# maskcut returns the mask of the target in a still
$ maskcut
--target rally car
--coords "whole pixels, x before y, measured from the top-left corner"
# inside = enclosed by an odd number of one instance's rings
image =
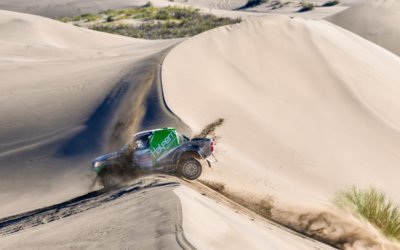
[[[99,157],[94,160],[92,168],[97,173],[101,180],[104,187],[114,186],[123,178],[138,174],[155,172],[160,173],[173,174],[188,180],[195,180],[202,174],[202,161],[205,160],[211,167],[211,162],[215,160],[210,160],[215,148],[213,140],[209,138],[196,138],[190,139],[184,135],[179,135],[175,128],[162,128],[140,132],[133,135],[132,140],[119,150]]]

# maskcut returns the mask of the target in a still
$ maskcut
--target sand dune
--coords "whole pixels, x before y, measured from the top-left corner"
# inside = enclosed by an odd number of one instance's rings
[[[189,131],[184,122],[196,132],[217,118],[225,118],[225,123],[218,129],[217,162],[212,169],[205,168],[203,179],[226,184],[227,190],[252,201],[273,198],[276,208],[291,209],[294,218],[303,212],[332,210],[331,200],[338,189],[354,184],[361,187],[373,185],[388,193],[395,201],[400,202],[397,184],[400,140],[399,57],[368,41],[329,22],[277,16],[254,18],[233,26],[216,29],[186,40],[169,53],[163,65],[163,84],[167,105],[181,118],[183,122],[165,107],[160,82],[160,64],[168,50],[182,40],[145,41],[86,30],[45,18],[0,10],[0,118],[0,218],[67,200],[90,191],[94,180],[90,172],[90,161],[97,155],[113,150],[125,142],[133,131],[164,126],[174,126]],[[325,245],[305,239],[264,220],[248,216],[238,207],[227,207],[207,192],[200,194],[164,177],[162,182],[142,187],[143,182],[104,194],[95,192],[57,206],[44,208],[43,212],[22,214],[15,220],[0,221],[0,248],[129,248],[133,246],[140,248],[167,248],[238,249],[249,247],[256,249],[330,249]],[[0,9],[9,9],[53,17],[142,5],[145,1],[58,1],[6,1],[0,2]],[[244,1],[206,1],[188,0],[187,4],[220,10],[209,10],[216,14],[245,16],[254,14],[226,11],[240,5]],[[356,8],[362,16],[376,6],[387,12],[387,22],[397,20],[388,6],[395,2],[387,1],[367,4]],[[388,34],[397,27],[384,23],[376,37],[384,37],[382,45],[393,51],[396,37]],[[170,1],[158,0],[155,4],[164,5]],[[371,32],[362,28],[359,34]]]
[[[272,247],[287,246],[290,240],[292,248],[313,247],[320,249],[331,249],[323,244],[304,239],[269,223],[234,213],[231,209],[220,205],[187,189],[171,190],[178,184],[165,180],[160,183],[152,176],[149,183],[141,179],[135,184],[108,192],[93,192],[76,198],[92,189],[93,178],[90,174],[90,162],[95,156],[114,149],[128,138],[132,131],[162,126],[183,126],[180,120],[167,111],[162,98],[160,79],[160,63],[168,48],[181,40],[159,41],[146,41],[109,35],[82,29],[41,17],[4,11],[0,11],[1,52],[0,63],[0,74],[3,81],[0,87],[1,97],[0,115],[5,122],[0,124],[0,191],[0,235],[0,249],[36,248],[47,249],[84,248],[173,248],[191,249],[191,242],[186,241],[182,227],[182,221],[198,248],[240,249],[249,245],[262,250],[268,243]],[[210,222],[216,231],[209,237],[207,227],[198,227],[195,218]],[[210,221],[222,213],[226,215],[222,218]],[[233,237],[234,241],[222,241],[226,237]],[[242,242],[241,237],[249,238]],[[182,203],[185,210],[181,213]],[[202,209],[193,208],[201,205]]]
[[[144,103],[148,102],[147,95],[152,91],[154,83],[158,76],[156,70],[166,49],[179,41],[146,41],[91,31],[45,18],[35,16],[4,11],[0,11],[0,52],[0,71],[2,82],[0,86],[0,115],[4,122],[0,122],[0,189],[3,190],[0,195],[1,205],[0,214],[3,216],[61,201],[87,192],[93,180],[90,171],[90,162],[96,156],[116,147],[125,142],[127,133],[140,126],[143,118],[148,120],[146,126],[158,119],[163,119],[162,109],[158,109],[161,116],[150,118],[144,116]],[[157,100],[154,100],[153,108],[157,108]]]
[[[238,194],[259,199],[269,193],[277,197],[281,205],[286,202],[298,205],[315,206],[329,203],[336,191],[349,185],[365,186],[373,185],[385,191],[396,200],[400,201],[397,185],[400,139],[400,103],[398,98],[400,88],[398,84],[400,59],[394,55],[370,42],[325,21],[306,20],[281,16],[272,16],[267,18],[254,19],[231,27],[220,28],[189,39],[173,49],[167,57],[163,69],[163,75],[166,100],[171,109],[196,131],[217,118],[225,118],[226,122],[219,130],[218,152],[219,164],[207,173],[206,179],[223,182]]]
[[[327,18],[327,20],[331,22],[355,33],[381,46],[398,55],[400,55],[400,28],[398,24],[400,21],[400,2],[395,0],[370,0],[365,3],[346,10]]]

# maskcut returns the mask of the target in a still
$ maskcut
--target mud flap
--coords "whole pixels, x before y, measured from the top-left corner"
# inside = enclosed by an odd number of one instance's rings
[[[218,161],[214,154],[210,154],[212,155],[212,159],[209,158],[211,157],[206,158],[207,163],[210,168],[212,167],[211,164],[211,163],[215,163],[218,162]]]

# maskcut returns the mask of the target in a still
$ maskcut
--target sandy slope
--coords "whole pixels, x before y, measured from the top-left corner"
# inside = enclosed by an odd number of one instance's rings
[[[287,249],[291,249],[295,250],[300,249],[335,249],[328,246],[312,240],[304,238],[282,229],[273,224],[248,216],[238,209],[234,210],[222,203],[217,202],[185,186],[180,186],[173,190],[179,198],[182,204],[183,216],[183,227],[187,240],[197,249]]]
[[[4,11],[0,11],[0,52],[0,77],[2,81],[0,85],[0,116],[4,122],[0,123],[0,193],[1,207],[0,212],[2,216],[60,201],[88,191],[92,181],[90,170],[90,163],[93,158],[118,146],[125,142],[128,130],[132,132],[140,126],[154,127],[157,120],[166,122],[163,112],[157,105],[161,105],[157,92],[158,85],[152,84],[158,80],[157,68],[166,49],[179,41],[144,41],[86,30],[41,17]],[[145,104],[154,98],[153,106],[147,107],[149,115],[145,115]],[[158,116],[151,116],[151,110],[158,112]]]
[[[105,193],[94,192],[85,196],[63,204],[17,218],[14,223],[2,227],[4,223],[0,222],[0,249],[192,249],[186,247],[190,245],[184,237],[182,229],[182,215],[180,201],[173,191],[178,183],[160,179],[156,180],[154,178],[150,180],[143,180],[126,187]]]
[[[218,143],[217,157],[220,163],[205,175],[206,179],[227,183],[228,187],[238,193],[259,198],[269,194],[275,196],[281,206],[286,202],[293,204],[312,206],[329,203],[337,190],[353,184],[362,187],[373,185],[385,191],[396,201],[400,201],[398,190],[400,133],[399,69],[400,59],[374,44],[324,21],[315,21],[277,16],[260,19],[256,19],[230,27],[220,28],[189,39],[173,49],[166,59],[163,70],[164,85],[167,103],[194,131],[198,131],[206,124],[221,117],[227,120],[217,133],[222,137]]]
[[[0,220],[0,249],[153,249],[242,249],[246,248],[259,249],[333,249],[326,245],[298,236],[275,225],[248,214],[239,208],[234,211],[227,204],[215,201],[181,184],[183,182],[175,178],[160,176],[152,176],[139,179],[126,186],[106,192],[96,191],[59,204]]]
[[[398,24],[400,21],[400,2],[395,0],[370,0],[365,3],[342,12],[327,18],[331,22],[355,33],[381,46],[398,55],[400,55],[400,27]]]

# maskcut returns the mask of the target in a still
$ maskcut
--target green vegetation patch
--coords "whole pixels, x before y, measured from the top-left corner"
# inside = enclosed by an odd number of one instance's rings
[[[65,17],[57,18],[57,20],[64,22],[76,22],[81,21],[90,22],[98,20],[103,18],[103,16],[101,15],[89,13],[87,13],[77,16],[69,17]]]
[[[119,10],[109,10],[94,14],[85,14],[80,16],[59,18],[64,22],[71,22],[77,25],[100,31],[138,38],[151,39],[162,39],[179,38],[192,36],[217,27],[237,23],[241,21],[239,18],[234,19],[216,16],[208,14],[202,14],[198,9],[177,7],[169,6],[170,7],[157,8],[147,3],[145,6],[135,8]],[[138,22],[133,24],[123,20],[134,20]]]
[[[386,195],[386,194],[372,187],[365,189],[359,189],[353,186],[354,187],[338,192],[335,198],[334,203],[341,208],[352,211],[355,214],[364,218],[381,230],[382,233],[390,239],[400,240],[400,210],[399,206],[391,201]]]
[[[315,6],[313,3],[307,2],[306,1],[302,1],[301,4],[301,8],[297,11],[300,12],[304,12],[313,10]]]

